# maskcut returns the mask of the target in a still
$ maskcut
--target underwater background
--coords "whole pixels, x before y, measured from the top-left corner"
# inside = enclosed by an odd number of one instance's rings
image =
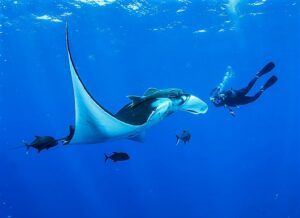
[[[300,174],[299,89],[300,85],[299,2],[295,0],[231,0],[227,1],[207,0],[168,0],[164,1],[128,0],[47,0],[0,0],[0,213],[0,217],[143,217],[181,217],[228,218],[267,217],[300,218]],[[147,131],[145,144],[125,140],[89,145],[61,145],[39,153],[32,148],[27,152],[21,141],[31,142],[35,135],[50,135],[58,138],[67,135],[69,125],[74,124],[74,99],[65,41],[65,26],[68,20],[70,46],[75,64],[84,83],[94,98],[109,110],[115,112],[128,102],[126,95],[142,95],[147,88],[181,88],[196,95],[210,105],[207,114],[197,116],[179,111]],[[254,103],[236,109],[236,117],[229,116],[227,109],[214,107],[209,101],[209,92],[220,83],[227,71],[226,88],[242,88],[269,60],[277,64],[272,73],[280,79]],[[109,154],[115,151],[122,151],[130,154],[131,160],[116,163],[104,161],[104,153]],[[191,143],[176,145],[176,134],[188,129],[192,135]],[[253,94],[265,81],[267,77],[259,80],[254,89]]]

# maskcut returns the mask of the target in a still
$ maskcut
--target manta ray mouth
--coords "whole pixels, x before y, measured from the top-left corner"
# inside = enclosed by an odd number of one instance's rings
[[[203,101],[197,97],[193,95],[189,95],[187,99],[184,103],[181,108],[181,110],[194,114],[204,114],[206,113],[208,109],[208,105]]]
[[[186,110],[184,110],[193,114],[199,114],[199,112],[192,110],[188,110],[190,109]]]

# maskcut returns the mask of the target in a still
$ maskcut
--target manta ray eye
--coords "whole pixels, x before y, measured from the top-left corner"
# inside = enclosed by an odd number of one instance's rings
[[[183,96],[180,96],[176,98],[178,106],[179,105],[181,105],[185,103],[188,98],[189,97],[185,95],[181,95]]]

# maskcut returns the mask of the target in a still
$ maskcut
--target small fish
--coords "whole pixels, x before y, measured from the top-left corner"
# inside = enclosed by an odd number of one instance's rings
[[[36,136],[35,140],[29,144],[25,142],[23,142],[28,150],[32,147],[38,150],[38,152],[39,152],[44,149],[48,149],[57,145],[58,144],[58,140],[50,136]]]
[[[105,158],[105,162],[109,159],[110,159],[114,162],[120,161],[124,161],[130,159],[129,155],[127,153],[121,152],[113,152],[113,154],[109,156],[105,154],[104,153]]]
[[[190,141],[191,137],[191,135],[187,130],[183,130],[182,134],[180,135],[176,135],[176,145],[178,145],[180,141],[180,140],[184,142],[184,144],[185,144]]]

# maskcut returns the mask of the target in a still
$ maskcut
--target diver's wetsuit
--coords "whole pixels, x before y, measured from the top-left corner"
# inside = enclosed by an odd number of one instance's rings
[[[246,96],[248,93],[252,88],[258,79],[263,75],[271,71],[275,66],[274,62],[270,62],[262,69],[256,74],[256,77],[251,80],[247,86],[241,89],[237,90],[233,90],[233,89],[226,91],[222,92],[217,88],[213,90],[214,96],[211,98],[214,105],[217,107],[225,106],[226,107],[235,107],[239,105],[244,105],[253,102],[258,99],[265,90],[271,86],[277,81],[277,77],[275,76],[270,77],[268,80],[260,89],[254,96]],[[233,110],[229,108],[231,112]]]
[[[239,105],[242,105],[247,104],[253,102],[258,99],[258,98],[263,92],[263,90],[259,90],[254,96],[246,96],[251,89],[254,85],[258,78],[258,77],[253,78],[246,87],[238,90],[232,90],[232,89],[222,93],[220,94],[224,94],[224,97],[222,99],[222,104],[221,102],[219,103],[213,102],[213,103],[216,107],[225,106],[225,105],[228,106],[235,107]]]

